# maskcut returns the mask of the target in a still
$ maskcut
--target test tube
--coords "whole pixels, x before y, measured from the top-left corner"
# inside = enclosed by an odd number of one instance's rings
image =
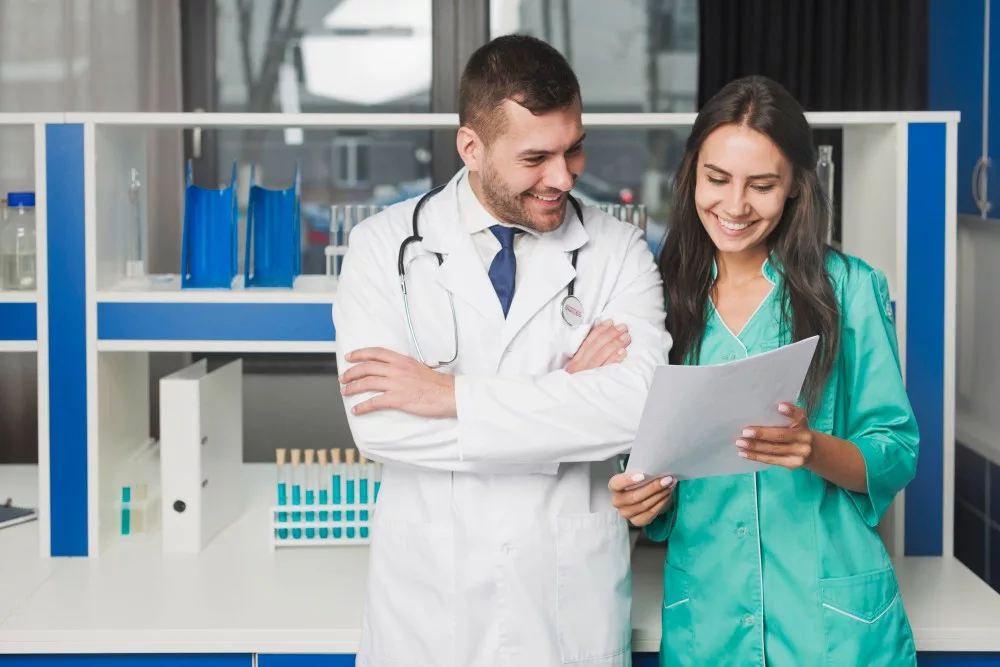
[[[355,503],[355,489],[357,474],[357,467],[355,464],[355,456],[356,450],[352,449],[345,449],[346,469],[345,475],[346,497],[346,503],[349,507],[353,507]],[[355,537],[356,531],[354,527],[356,512],[350,509],[346,513],[346,520],[347,524],[346,533],[346,537],[350,539]]]
[[[380,462],[376,462],[374,468],[374,493],[373,502],[377,502],[378,497],[381,484],[382,474],[382,465]]]
[[[343,467],[341,461],[341,453],[339,449],[331,449],[331,482],[332,504],[336,506],[342,505],[342,475]],[[338,539],[342,537],[342,530],[339,524],[342,518],[342,512],[335,510],[331,512],[334,525],[332,532],[333,538]]]
[[[130,518],[131,486],[123,486],[121,499],[122,503],[121,518],[121,535],[129,535],[131,523]]]
[[[369,502],[369,491],[370,465],[365,457],[359,454],[359,465],[360,469],[359,480],[359,503],[365,508]],[[369,511],[366,509],[359,510],[360,518],[360,524],[359,534],[361,538],[367,538],[369,535],[368,523],[369,519]]]
[[[291,453],[292,506],[297,507],[301,506],[302,502],[301,492],[302,488],[302,470],[300,465],[301,457],[301,450],[292,448]],[[300,527],[293,527],[292,532],[292,537],[296,539],[301,538],[302,532]],[[292,522],[297,523],[301,522],[301,512],[292,512]]]
[[[638,210],[638,225],[644,233],[647,231],[647,209],[646,205],[641,204],[637,206]]]
[[[318,481],[316,475],[317,472],[315,464],[315,451],[311,449],[306,449],[304,453],[305,455],[305,504],[308,506],[314,506],[316,500],[315,496],[318,485]],[[315,512],[305,512],[305,519],[307,524],[315,522]],[[305,533],[307,539],[315,539],[315,529],[307,526]]]
[[[319,472],[318,477],[320,481],[318,493],[318,504],[322,507],[326,507],[329,503],[329,496],[328,492],[329,480],[329,472],[327,464],[327,450],[321,448],[317,453]],[[329,513],[326,511],[320,511],[318,515],[319,521],[321,525],[318,532],[320,539],[326,539],[329,535],[329,529],[326,525],[328,521]]]
[[[276,450],[277,473],[277,505],[284,506],[288,504],[287,493],[289,478],[288,469],[285,464],[286,462],[286,451],[283,447]],[[278,538],[285,539],[288,537],[288,529],[277,529]],[[287,513],[283,512],[278,512],[278,522],[287,522]]]

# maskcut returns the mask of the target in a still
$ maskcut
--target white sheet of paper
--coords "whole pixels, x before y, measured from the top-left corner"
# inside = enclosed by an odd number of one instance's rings
[[[656,369],[625,472],[641,472],[648,477],[670,475],[680,480],[757,471],[770,466],[742,459],[735,444],[746,426],[785,426],[789,420],[776,409],[780,402],[796,403],[819,339],[815,336],[771,351],[720,365],[701,366],[661,365]]]

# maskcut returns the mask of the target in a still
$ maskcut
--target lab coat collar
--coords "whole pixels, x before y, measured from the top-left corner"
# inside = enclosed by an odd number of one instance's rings
[[[440,285],[502,328],[505,347],[537,312],[569,284],[577,274],[571,263],[571,252],[585,246],[589,238],[582,222],[578,219],[572,206],[568,206],[565,221],[556,230],[538,235],[538,241],[527,259],[517,267],[521,278],[506,319],[482,261],[476,251],[468,230],[459,216],[459,184],[467,172],[462,168],[439,194],[425,204],[420,216],[420,229],[425,250],[447,255],[437,272],[437,280]]]
[[[481,229],[481,220],[471,225],[461,221],[459,213],[459,201],[461,188],[470,186],[462,183],[468,172],[464,167],[456,173],[445,187],[425,204],[420,214],[419,229],[423,238],[422,245],[426,251],[447,254],[464,245],[459,239]],[[550,240],[567,252],[582,248],[590,238],[581,222],[577,217],[573,206],[568,204],[563,224],[554,231],[537,235],[540,240]],[[484,215],[489,215],[483,208]]]

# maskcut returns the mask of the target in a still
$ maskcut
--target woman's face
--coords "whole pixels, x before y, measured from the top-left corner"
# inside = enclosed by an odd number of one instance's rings
[[[714,130],[704,142],[699,153],[696,170],[695,205],[703,225],[719,252],[738,253],[758,248],[780,221],[786,201],[792,192],[794,167],[767,136],[743,126],[725,125]]]

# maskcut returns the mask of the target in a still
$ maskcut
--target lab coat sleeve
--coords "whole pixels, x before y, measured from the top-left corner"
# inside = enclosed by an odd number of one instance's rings
[[[902,377],[886,278],[880,271],[861,266],[850,282],[857,282],[857,288],[846,299],[843,345],[846,398],[848,406],[846,423],[848,434],[845,438],[857,446],[865,459],[868,493],[847,491],[866,523],[874,528],[897,494],[913,479],[917,461],[919,438],[918,426],[908,398]]]
[[[460,376],[456,378],[456,399],[458,418],[458,436],[463,460],[472,461],[521,463],[601,461],[628,451],[635,436],[655,367],[666,362],[672,339],[666,332],[662,283],[652,255],[639,230],[631,230],[622,247],[620,268],[599,318],[627,325],[632,339],[624,362],[574,374],[559,370],[540,376]]]
[[[344,259],[333,312],[337,341],[337,368],[341,374],[353,365],[343,359],[346,353],[360,348],[381,347],[409,356],[409,339],[401,305],[401,296],[395,271],[398,248],[392,248],[384,239],[387,235],[373,232],[372,225],[389,223],[373,217],[352,231],[349,250]],[[363,455],[376,461],[402,463],[432,469],[453,470],[458,462],[457,423],[455,419],[431,419],[388,410],[357,416],[351,414],[351,407],[374,395],[365,394],[343,398],[351,431],[358,449]]]

